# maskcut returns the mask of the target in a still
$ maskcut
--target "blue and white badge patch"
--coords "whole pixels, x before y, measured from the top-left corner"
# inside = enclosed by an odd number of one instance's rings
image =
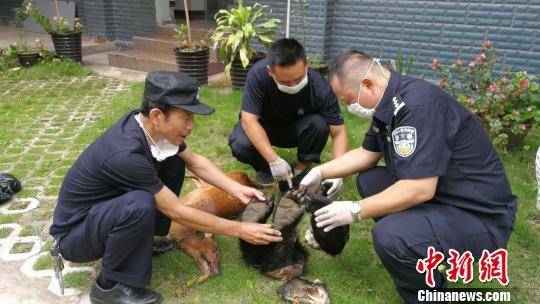
[[[407,157],[411,155],[415,151],[417,143],[417,133],[414,127],[407,126],[403,126],[395,129],[392,133],[392,137],[393,141],[394,149],[397,154],[402,157]]]

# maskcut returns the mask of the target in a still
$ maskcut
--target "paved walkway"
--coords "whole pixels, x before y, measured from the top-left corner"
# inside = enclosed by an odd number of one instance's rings
[[[4,146],[0,135],[0,172],[11,172],[21,179],[24,190],[11,201],[0,206],[0,233],[0,276],[0,303],[89,303],[88,287],[81,289],[67,288],[63,297],[59,293],[58,285],[50,265],[41,266],[47,259],[51,241],[48,230],[52,220],[52,213],[63,178],[69,167],[89,142],[83,138],[100,118],[111,98],[116,94],[127,89],[128,82],[143,82],[147,73],[108,66],[107,52],[99,52],[101,45],[83,35],[83,47],[91,50],[83,53],[83,64],[93,70],[95,75],[86,77],[47,81],[24,81],[16,83],[0,82],[0,100],[6,104],[27,103],[23,114],[14,107],[7,117],[11,123],[3,123],[0,112],[0,129],[13,134]],[[64,274],[73,273],[81,275],[90,284],[96,274],[94,265],[82,265],[67,263]],[[18,40],[18,34],[15,28],[0,26],[0,47],[4,47]],[[54,49],[49,35],[36,33],[27,33],[28,42],[33,43],[38,37],[48,49]],[[222,72],[209,78],[210,83],[226,81]],[[16,250],[22,245],[25,250]]]
[[[1,230],[0,241],[0,303],[79,303],[88,301],[81,294],[87,291],[74,288],[67,288],[65,297],[60,297],[58,286],[50,265],[41,266],[47,259],[51,241],[48,232],[54,207],[61,182],[69,167],[84,148],[89,140],[84,136],[92,136],[101,130],[92,131],[97,121],[102,117],[111,98],[118,93],[127,89],[125,82],[99,76],[46,81],[0,82],[0,99],[4,103],[3,108],[12,113],[10,122],[0,120],[0,128],[5,132],[12,132],[13,136],[5,146],[0,145],[0,172],[11,172],[21,180],[24,189],[11,201],[0,206]],[[96,273],[94,265],[67,264],[63,274],[76,273],[84,281],[91,282]],[[21,107],[8,108],[10,104],[25,103],[25,114],[17,110]]]
[[[83,35],[82,38],[82,49],[83,55],[86,55],[100,52],[109,51],[116,48],[112,41],[97,42],[94,38]],[[0,48],[5,47],[20,40],[20,33],[18,29],[14,27],[0,26]],[[28,46],[35,46],[35,40],[40,39],[46,49],[53,50],[54,48],[51,38],[49,34],[45,34],[33,32],[26,32],[26,38]]]

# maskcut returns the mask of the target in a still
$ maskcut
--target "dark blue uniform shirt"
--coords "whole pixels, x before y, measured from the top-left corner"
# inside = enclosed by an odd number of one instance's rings
[[[91,144],[79,157],[67,173],[62,184],[54,214],[53,223],[50,229],[50,234],[57,237],[61,237],[86,216],[92,206],[101,202],[113,199],[133,190],[142,190],[154,194],[162,190],[163,184],[158,175],[159,163],[152,157],[148,143],[143,131],[134,117],[137,111],[132,111],[126,115]],[[179,147],[179,152],[184,151],[186,147],[185,143]]]
[[[312,69],[308,68],[308,83],[301,91],[296,94],[288,94],[280,91],[272,77],[267,74],[267,59],[262,59],[250,68],[246,81],[245,88],[242,100],[242,110],[249,113],[260,116],[262,121],[272,127],[278,127],[286,125],[290,123],[303,115],[315,113],[320,114],[324,119],[328,125],[343,125],[344,121],[341,112],[337,98],[326,81],[319,73]]]
[[[392,72],[388,85],[374,115],[371,125],[365,136],[363,148],[370,151],[383,153],[388,167],[394,181],[406,179],[418,179],[439,176],[434,202],[450,205],[478,213],[492,215],[502,224],[513,227],[517,199],[512,193],[501,161],[483,126],[476,117],[452,97],[437,87],[425,81],[405,76]]]

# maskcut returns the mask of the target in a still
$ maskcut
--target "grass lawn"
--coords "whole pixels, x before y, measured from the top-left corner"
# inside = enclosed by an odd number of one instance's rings
[[[36,217],[44,239],[48,241],[43,223],[50,223],[51,212],[64,174],[82,150],[126,112],[139,106],[144,84],[124,84],[121,90],[109,90],[112,82],[119,88],[118,81],[97,77],[90,77],[87,70],[71,66],[60,65],[34,68],[16,72],[6,78],[0,78],[0,161],[0,171],[9,171],[22,178],[23,186],[36,187],[37,195],[45,201],[39,209],[21,217],[0,217],[0,223],[15,222],[28,225]],[[241,259],[237,239],[217,236],[220,245],[222,274],[198,285],[193,280],[201,273],[187,256],[175,250],[154,259],[152,287],[164,295],[166,303],[280,303],[275,290],[282,282],[272,280],[245,266]],[[308,248],[310,256],[305,277],[311,280],[320,279],[326,284],[334,303],[401,303],[392,282],[373,250],[370,231],[373,222],[365,221],[352,227],[351,239],[341,255],[333,258]],[[514,192],[519,198],[519,209],[515,229],[509,245],[509,266],[510,286],[521,303],[540,303],[540,297],[540,237],[538,222],[540,212],[535,210],[536,194],[534,171],[534,158],[540,139],[538,131],[534,130],[527,140],[528,149],[515,150],[501,155]],[[248,167],[233,160],[227,142],[227,136],[236,122],[241,100],[241,92],[231,92],[219,84],[215,87],[204,87],[201,92],[201,100],[216,108],[216,113],[207,117],[197,116],[195,130],[186,142],[192,149],[212,160],[224,171],[241,169],[253,174]],[[352,117],[344,110],[351,147],[359,147],[369,121]],[[346,200],[359,199],[354,183],[354,177],[347,177],[340,199]],[[280,154],[292,163],[295,158],[295,149],[280,149]],[[88,289],[88,280],[77,274],[72,283]],[[301,238],[309,221],[306,215],[299,231]],[[472,287],[497,287],[496,283],[486,284],[475,282]],[[330,159],[330,142],[323,155],[323,162]],[[183,194],[194,188],[192,182],[183,186]],[[62,76],[62,71],[67,71],[70,76]]]

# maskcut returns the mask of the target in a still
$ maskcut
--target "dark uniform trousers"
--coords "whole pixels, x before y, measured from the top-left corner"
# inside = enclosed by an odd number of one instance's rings
[[[119,197],[93,205],[84,219],[70,230],[71,231],[60,240],[61,253],[67,260],[80,263],[92,261],[102,258],[101,276],[127,285],[141,287],[149,284],[151,280],[152,266],[152,247],[154,235],[162,236],[167,235],[172,221],[155,209],[155,199],[151,193],[139,190],[133,190]],[[185,173],[185,165],[183,160],[173,155],[159,164],[158,175],[163,183],[177,195],[179,195],[183,182]]]
[[[497,220],[492,217],[477,214],[455,207],[441,204],[432,200],[406,210],[375,219],[376,222],[372,229],[372,235],[374,248],[382,263],[391,276],[398,292],[406,303],[418,303],[417,294],[418,289],[428,289],[425,280],[425,273],[417,273],[416,268],[417,261],[426,257],[428,247],[432,246],[438,251],[444,254],[446,260],[449,256],[448,250],[453,249],[462,254],[466,251],[470,251],[477,261],[481,256],[483,248],[491,252],[500,248],[506,248],[511,230],[498,224]],[[357,178],[357,187],[360,194],[363,198],[371,196],[381,192],[393,184],[392,177],[386,167],[375,167],[359,174]],[[445,280],[439,271],[434,270],[435,289],[447,287]]]
[[[284,148],[292,148],[297,147],[297,157],[299,161],[304,162],[312,161],[320,164],[320,155],[326,144],[329,133],[328,125],[322,116],[318,114],[309,114],[300,117],[290,124],[279,128],[273,128],[260,120],[260,123],[267,135],[272,146]],[[241,121],[237,123],[229,137],[229,144],[233,156],[239,161],[250,165],[257,171],[265,171],[269,172],[269,168],[268,164],[251,142],[245,133],[241,125]]]

